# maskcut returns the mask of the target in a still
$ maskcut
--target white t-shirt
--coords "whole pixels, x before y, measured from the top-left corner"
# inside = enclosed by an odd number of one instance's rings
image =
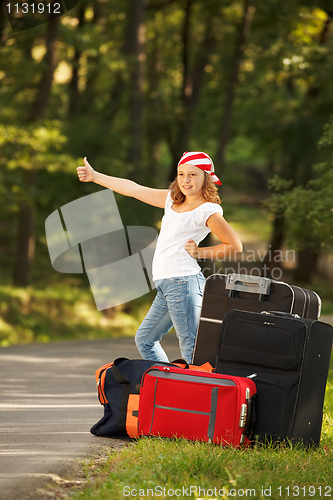
[[[200,267],[194,258],[187,253],[184,247],[188,240],[193,239],[197,245],[206,237],[210,230],[206,225],[206,221],[212,214],[217,213],[223,214],[222,208],[219,204],[207,202],[192,210],[183,213],[175,212],[172,208],[173,203],[170,191],[167,196],[165,207],[165,213],[162,219],[161,228],[156,247],[152,265],[153,281],[172,277],[194,275],[200,271]]]

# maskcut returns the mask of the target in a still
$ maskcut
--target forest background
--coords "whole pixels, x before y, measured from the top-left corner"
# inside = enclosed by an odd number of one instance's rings
[[[85,155],[97,170],[112,175],[127,177],[148,186],[166,188],[175,175],[178,160],[185,150],[203,150],[211,155],[223,184],[220,190],[225,217],[240,234],[244,242],[244,252],[237,262],[219,262],[217,272],[243,269],[315,289],[323,299],[323,313],[333,313],[332,268],[333,212],[333,0],[129,0],[118,2],[107,0],[81,0],[76,6],[60,17],[51,16],[38,26],[27,29],[27,18],[18,14],[9,20],[4,1],[0,5],[0,201],[0,345],[65,338],[91,338],[116,335],[133,335],[153,296],[152,292],[132,302],[98,312],[85,274],[61,274],[52,269],[46,242],[45,219],[63,205],[100,189],[94,185],[79,183],[75,170]],[[143,225],[157,228],[163,212],[136,201],[117,196],[117,202],[124,225]],[[217,270],[215,264],[205,262],[206,275]]]

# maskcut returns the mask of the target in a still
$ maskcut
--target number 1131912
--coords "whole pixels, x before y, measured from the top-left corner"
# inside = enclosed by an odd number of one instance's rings
[[[332,486],[295,486],[289,487],[291,486],[283,487],[281,486],[277,488],[280,497],[316,497],[332,497]]]
[[[27,2],[22,3],[10,3],[6,4],[8,14],[16,15],[37,14],[63,14],[60,3],[55,3],[31,2],[33,3]]]

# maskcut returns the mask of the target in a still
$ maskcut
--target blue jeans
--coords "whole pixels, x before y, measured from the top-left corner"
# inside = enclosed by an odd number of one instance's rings
[[[142,323],[136,333],[135,340],[138,350],[143,358],[155,361],[169,362],[168,358],[160,343],[161,338],[170,331],[174,327],[179,341],[179,345],[182,358],[189,363],[191,362],[202,301],[202,297],[205,280],[204,275],[200,272],[196,275],[184,276],[165,279],[155,281],[157,293],[152,305]]]

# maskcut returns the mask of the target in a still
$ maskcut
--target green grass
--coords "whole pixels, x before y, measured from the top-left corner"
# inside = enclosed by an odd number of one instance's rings
[[[149,490],[154,492],[165,491],[165,497],[174,498],[220,498],[248,496],[263,498],[262,490],[271,489],[270,498],[287,498],[286,491],[296,486],[302,487],[307,490],[311,487],[324,489],[328,484],[332,468],[333,456],[332,450],[321,449],[309,452],[303,449],[291,449],[287,447],[276,449],[269,447],[247,450],[224,449],[201,443],[192,443],[180,440],[172,443],[157,439],[153,440],[144,439],[134,447],[130,447],[119,452],[106,462],[95,478],[91,478],[92,485],[73,497],[77,499],[82,498],[86,500],[115,500],[122,499],[126,496],[141,498],[149,495]],[[133,495],[141,490],[142,495]]]
[[[240,450],[220,447],[209,444],[179,440],[173,442],[161,439],[144,439],[117,452],[112,453],[96,471],[93,467],[86,467],[86,477],[90,485],[83,491],[73,492],[73,499],[98,500],[115,500],[122,499],[126,496],[141,498],[149,495],[148,490],[155,492],[155,497],[164,488],[172,494],[163,495],[170,498],[182,497],[199,498],[226,498],[228,493],[233,497],[236,490],[240,493],[237,497],[246,496],[245,490],[255,490],[257,498],[263,498],[260,490],[271,487],[272,494],[269,498],[287,498],[286,492],[296,486],[302,487],[309,492],[311,486],[324,491],[325,486],[333,486],[331,478],[333,462],[333,435],[323,437],[323,444],[319,449],[308,451],[301,447],[292,448],[288,445],[275,448],[271,446],[264,446],[253,449]],[[188,493],[192,487],[191,495],[178,495],[179,491],[183,492],[183,486]],[[142,495],[133,495],[141,490]],[[325,426],[333,424],[326,421]],[[309,498],[309,494],[302,497]],[[222,488],[225,493],[223,497]]]
[[[36,342],[44,342],[74,339],[91,339],[133,336],[146,313],[148,307],[151,300],[150,294],[131,302],[129,307],[127,304],[102,311],[98,311],[94,302],[92,294],[89,289],[74,287],[67,285],[59,285],[45,288],[16,288],[5,286],[0,286],[0,346],[23,343]]]
[[[253,448],[237,449],[178,439],[174,441],[160,438],[144,438],[112,449],[114,441],[105,440],[106,445],[110,444],[110,451],[101,458],[85,462],[83,467],[86,487],[73,489],[69,496],[74,500],[118,500],[126,498],[167,498],[172,499],[183,498],[202,499],[241,498],[273,499],[288,498],[325,498],[333,496],[333,481],[332,477],[333,463],[333,362],[332,359],[326,392],[321,442],[319,448],[306,449],[300,445],[292,447],[289,443],[277,446],[259,445]]]

